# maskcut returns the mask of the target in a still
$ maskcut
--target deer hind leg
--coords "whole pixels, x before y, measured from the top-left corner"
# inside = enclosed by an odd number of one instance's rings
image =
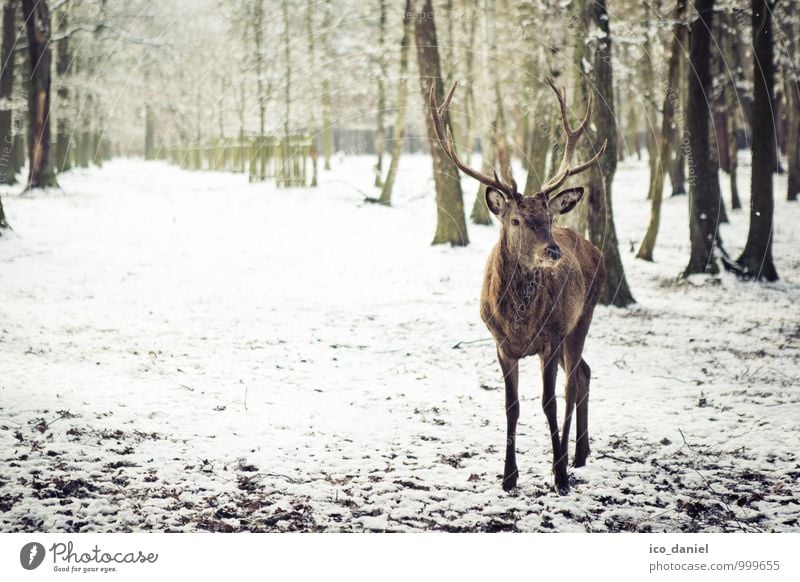
[[[587,363],[578,355],[569,356],[565,354],[563,365],[568,376],[566,384],[566,406],[561,445],[565,463],[568,463],[569,440],[572,418],[577,406],[577,422],[576,449],[574,463],[574,467],[580,467],[585,465],[586,458],[589,453],[588,430],[588,401],[590,369]]]
[[[578,372],[577,417],[577,425],[576,448],[574,463],[574,467],[581,467],[585,465],[586,459],[590,452],[588,428],[588,406],[590,377],[591,371],[589,366],[585,360],[581,359]]]
[[[562,427],[561,446],[561,454],[564,464],[568,466],[569,454],[569,440],[572,420],[579,391],[577,375],[578,364],[569,356],[568,350],[565,350],[564,356],[562,362],[567,378],[565,388],[565,406],[564,419]]]
[[[559,431],[557,419],[557,405],[555,393],[555,388],[558,365],[558,358],[556,354],[550,355],[541,355],[543,383],[542,406],[547,419],[552,441],[553,459],[553,468],[556,489],[559,494],[565,494],[569,492],[569,483],[566,459],[563,455],[559,437]]]
[[[506,492],[516,487],[518,476],[515,447],[516,431],[519,414],[518,381],[518,360],[505,356],[498,348],[498,359],[504,376],[505,388],[505,398],[507,425],[506,451],[502,487]]]

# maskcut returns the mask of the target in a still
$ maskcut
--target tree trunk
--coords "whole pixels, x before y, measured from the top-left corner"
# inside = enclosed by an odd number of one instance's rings
[[[687,132],[690,145],[689,158],[689,213],[691,252],[689,263],[684,272],[684,276],[701,273],[715,274],[719,271],[714,252],[714,244],[717,236],[718,200],[715,196],[715,186],[719,184],[716,169],[710,157],[710,112],[707,98],[711,88],[710,45],[714,0],[694,0],[694,11],[699,15],[692,21],[690,41],[690,68],[688,82],[688,97]]]
[[[469,4],[465,5],[464,31],[467,36],[469,49],[465,51],[466,77],[469,81],[464,89],[464,98],[462,130],[462,135],[463,160],[470,163],[475,141],[473,134],[473,120],[475,116],[474,79],[474,63],[475,51],[470,48],[476,46],[476,35],[478,18],[476,13],[480,9],[479,5],[474,7],[472,13],[468,12]]]
[[[51,139],[50,132],[51,51],[51,28],[49,8],[46,0],[22,0],[23,13],[26,24],[31,77],[29,98],[30,128],[28,188],[57,187],[57,183],[50,154]]]
[[[720,160],[720,150],[723,146],[718,140],[718,133],[715,127],[715,116],[711,115],[711,124],[709,140],[710,147],[709,152],[709,159],[714,173],[715,179],[711,184],[713,192],[712,196],[716,201],[717,210],[715,214],[719,223],[729,223],[724,202],[721,193],[721,189],[719,180]],[[710,105],[713,112],[713,101]]]
[[[673,34],[679,48],[678,67],[678,80],[673,88],[675,97],[674,105],[676,113],[673,124],[670,129],[670,160],[668,168],[672,190],[671,196],[686,195],[686,179],[685,175],[686,157],[686,152],[688,148],[688,141],[685,131],[685,118],[687,97],[686,82],[687,75],[686,60],[683,55],[688,43],[688,26],[685,20],[686,16],[686,0],[679,0],[677,4],[676,22]]]
[[[527,155],[528,161],[528,173],[524,191],[524,196],[531,196],[538,192],[544,181],[546,169],[546,158],[551,137],[556,128],[552,122],[553,118],[552,109],[542,107],[545,95],[544,91],[538,90],[535,112],[529,124],[529,147]]]
[[[314,37],[315,33],[314,20],[315,3],[314,0],[308,0],[306,10],[306,33],[309,50],[310,70],[310,76],[312,99],[310,110],[309,130],[310,136],[310,154],[312,169],[312,177],[310,187],[318,187],[318,154],[316,144],[317,120],[317,101],[318,95],[316,83],[317,70],[316,59],[316,49]]]
[[[15,184],[17,168],[14,158],[14,135],[12,102],[14,77],[16,34],[15,18],[16,14],[16,0],[6,0],[3,5],[3,17],[2,60],[0,74],[0,102],[3,106],[0,110],[0,139],[2,139],[2,150],[0,154],[0,184]],[[3,225],[5,221],[3,216]]]
[[[386,133],[385,122],[386,96],[385,82],[387,76],[386,53],[386,0],[379,0],[380,16],[379,16],[378,67],[377,90],[377,124],[375,138],[375,150],[377,158],[375,169],[375,176],[374,187],[382,187],[383,157],[385,150]]]
[[[264,6],[264,0],[256,0],[254,8],[254,16],[253,21],[254,30],[255,58],[255,70],[257,86],[257,97],[259,116],[259,127],[261,136],[265,135],[265,106],[266,98],[263,85],[263,54]]]
[[[738,191],[738,144],[737,135],[738,129],[737,118],[740,113],[738,109],[737,97],[735,88],[739,78],[735,70],[731,82],[723,87],[724,104],[727,115],[728,150],[727,154],[729,165],[729,174],[731,197],[731,206],[733,210],[741,209],[741,203]],[[734,35],[738,33],[735,29],[735,22],[730,12],[725,17],[725,29],[720,28],[722,39],[723,53],[727,62],[735,63],[733,40]]]
[[[752,139],[752,162],[750,223],[746,247],[737,261],[736,269],[744,277],[775,282],[778,278],[772,255],[773,213],[773,173],[776,164],[775,131],[772,110],[775,78],[772,20],[774,3],[767,0],[752,0],[753,54],[754,78]]]
[[[798,38],[800,25],[800,13],[795,2],[788,2],[783,6],[786,13],[787,32],[786,30],[788,59],[784,67],[784,80],[787,99],[787,114],[789,121],[787,131],[787,166],[788,180],[787,201],[797,201],[800,194],[800,75],[796,70],[796,64],[800,58],[800,38]]]
[[[680,100],[679,94],[680,88],[680,64],[682,48],[679,43],[679,28],[683,26],[682,21],[686,6],[686,0],[678,0],[676,8],[676,23],[673,28],[671,51],[669,60],[666,87],[664,94],[662,124],[657,148],[658,152],[658,158],[655,170],[655,175],[651,177],[650,190],[651,207],[650,220],[646,233],[636,256],[641,259],[653,262],[653,254],[660,223],[660,213],[663,197],[665,175],[670,163],[672,135],[676,121],[676,109]]]
[[[333,131],[331,117],[331,96],[330,67],[324,67],[322,83],[322,127],[321,144],[325,170],[331,170],[331,158],[333,154],[334,145],[333,138]],[[331,0],[326,0],[324,8],[324,17],[322,31],[323,52],[330,55],[331,45],[330,41],[332,24],[332,7]]]
[[[2,231],[8,228],[9,226],[7,222],[6,218],[2,204],[2,200],[0,197],[0,234],[2,234]]]
[[[71,56],[69,49],[69,37],[65,36],[57,45],[56,71],[59,81],[57,92],[58,100],[58,110],[67,114],[59,114],[57,120],[55,163],[56,169],[59,173],[70,169],[70,143],[72,132],[70,127],[69,106],[68,108],[69,96],[68,83],[65,82],[65,78],[69,72]],[[58,20],[62,30],[68,30],[68,8]]]
[[[588,228],[591,241],[604,253],[605,279],[599,301],[605,305],[613,304],[618,307],[623,307],[635,302],[626,279],[619,251],[613,216],[611,188],[617,164],[616,143],[617,139],[614,104],[611,37],[608,14],[605,0],[593,0],[588,7],[588,14],[592,28],[600,31],[595,40],[585,46],[594,45],[593,58],[589,62],[594,62],[590,80],[597,90],[595,120],[596,132],[595,143],[599,144],[608,139],[608,146],[598,163],[592,166],[589,184],[589,197]]]
[[[788,82],[790,89],[789,95],[787,95],[788,105],[791,109],[787,140],[787,167],[788,179],[787,200],[792,201],[797,201],[800,194],[800,80],[790,78]]]
[[[426,111],[425,118],[433,162],[433,172],[436,192],[437,214],[437,224],[436,231],[432,244],[442,244],[449,243],[454,246],[463,246],[469,243],[464,213],[463,200],[458,170],[438,143],[430,111]],[[417,49],[417,56],[422,96],[426,103],[431,87],[431,83],[435,83],[435,95],[437,103],[443,103],[444,96],[432,4],[432,0],[424,0],[422,10],[415,13],[415,34]],[[444,123],[450,123],[447,118]]]
[[[596,71],[591,71],[598,47],[595,47],[594,53],[587,54],[587,47],[583,41],[574,42],[572,53],[574,81],[574,87],[571,105],[578,111],[586,111],[588,105],[589,93],[594,85],[588,81]],[[580,236],[585,236],[588,231],[590,196],[584,196],[572,211],[556,219],[557,223],[574,229]],[[594,17],[586,6],[594,0],[577,0],[573,3],[575,20],[573,34],[579,39],[585,39],[590,26],[589,21]],[[581,140],[577,147],[576,155],[588,160],[595,153],[587,140]],[[585,187],[589,192],[591,176],[591,172],[586,172],[571,180],[570,185]],[[555,163],[560,160],[554,157],[550,163]],[[613,91],[610,96],[613,100]]]
[[[282,156],[282,178],[277,181],[278,186],[288,187],[294,185],[294,177],[291,166],[292,163],[290,145],[290,125],[291,103],[291,58],[290,45],[291,41],[290,30],[289,9],[288,0],[283,0],[282,7],[284,26],[285,85],[284,106],[284,144]]]
[[[740,56],[741,52],[739,46],[741,44],[736,13],[730,11],[726,16],[727,27],[723,39],[723,45],[732,78],[730,83],[725,85],[724,89],[729,121],[729,156],[731,164],[730,173],[731,195],[731,206],[733,210],[740,209],[742,206],[738,191],[738,158],[739,144],[738,137],[741,130],[747,135],[747,121],[750,117],[751,101],[743,91],[740,95],[738,88],[749,84],[746,79]],[[745,102],[745,98],[750,101]]]
[[[646,19],[645,20],[646,32],[645,54],[640,61],[642,66],[641,77],[645,86],[644,101],[644,111],[646,119],[645,128],[645,142],[648,154],[649,180],[648,186],[647,199],[652,201],[656,195],[655,190],[663,187],[663,181],[661,159],[661,153],[663,149],[661,136],[657,130],[658,124],[658,113],[656,108],[655,71],[657,65],[655,61],[656,54],[653,38],[657,33],[654,29],[653,7],[646,3],[645,8]]]
[[[395,121],[390,164],[378,202],[385,205],[391,205],[392,193],[405,138],[405,131],[407,108],[408,86],[407,78],[408,70],[410,41],[413,33],[412,0],[406,0],[403,18],[403,34],[400,49],[400,67],[397,90],[397,113]]]
[[[736,106],[734,92],[729,86],[724,89],[729,113],[727,116],[729,138],[728,144],[729,173],[731,197],[731,208],[734,210],[741,209],[741,203],[738,191],[737,175],[738,167],[738,155],[736,113]]]
[[[156,159],[155,148],[155,140],[154,136],[155,130],[155,116],[151,105],[149,102],[145,104],[145,145],[144,154],[145,160],[152,160]]]
[[[505,140],[504,136],[500,135],[502,131],[501,125],[502,107],[499,97],[499,89],[497,85],[496,65],[493,61],[496,57],[496,24],[494,6],[494,0],[485,0],[483,7],[485,12],[484,27],[484,41],[482,45],[482,79],[485,89],[483,97],[483,107],[479,107],[479,119],[483,119],[483,130],[481,134],[481,171],[486,174],[491,175],[497,163],[504,175],[508,172],[499,156],[502,148],[500,139]],[[480,225],[488,225],[492,223],[491,214],[485,201],[486,185],[479,184],[470,216],[473,223]]]

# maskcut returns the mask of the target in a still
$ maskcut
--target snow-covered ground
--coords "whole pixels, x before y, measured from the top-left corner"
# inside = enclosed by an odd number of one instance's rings
[[[318,189],[276,190],[271,183],[249,185],[245,176],[181,170],[155,162],[117,160],[100,169],[77,170],[60,178],[65,192],[19,196],[6,189],[3,203],[15,231],[0,242],[0,531],[278,530],[371,531],[762,531],[800,531],[800,364],[800,205],[784,203],[785,177],[777,178],[774,252],[781,281],[772,285],[743,283],[724,273],[718,281],[678,281],[689,254],[686,197],[666,198],[655,264],[633,259],[649,213],[646,164],[626,161],[613,184],[616,221],[628,276],[638,304],[629,309],[597,307],[585,355],[593,370],[590,421],[593,452],[586,467],[575,471],[572,494],[560,498],[551,489],[550,445],[540,399],[538,360],[523,361],[518,493],[509,496],[500,489],[505,423],[501,375],[489,336],[478,316],[478,300],[485,258],[497,235],[496,228],[470,226],[471,246],[459,249],[430,246],[435,213],[428,157],[404,157],[393,209],[362,203],[364,191],[373,195],[370,157],[341,160]],[[747,229],[747,212],[737,211],[721,232],[731,255],[742,249]],[[749,177],[743,172],[740,190],[747,197]],[[469,204],[476,186],[464,179]]]

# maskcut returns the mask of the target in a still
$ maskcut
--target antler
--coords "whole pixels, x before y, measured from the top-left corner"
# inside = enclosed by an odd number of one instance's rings
[[[516,183],[512,177],[510,185],[501,182],[495,170],[492,177],[488,176],[465,165],[458,157],[452,135],[449,126],[445,125],[444,119],[458,83],[454,83],[441,106],[437,106],[435,98],[435,80],[431,85],[429,96],[429,105],[436,135],[441,146],[452,162],[463,172],[469,176],[511,198],[519,197]]]
[[[540,193],[547,196],[564,184],[568,177],[575,175],[584,171],[597,161],[604,151],[607,145],[606,139],[594,157],[587,162],[578,166],[570,167],[571,160],[578,140],[584,132],[590,120],[593,107],[593,95],[590,95],[588,106],[584,119],[577,128],[573,130],[569,123],[566,102],[566,90],[558,91],[551,78],[547,78],[547,82],[556,94],[559,103],[562,120],[567,139],[564,149],[564,155],[556,175],[542,186]]]

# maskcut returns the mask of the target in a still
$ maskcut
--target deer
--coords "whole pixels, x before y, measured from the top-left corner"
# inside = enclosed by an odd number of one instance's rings
[[[593,100],[591,95],[583,121],[574,130],[569,121],[565,88],[560,91],[549,77],[547,82],[556,95],[566,138],[558,171],[534,195],[522,196],[513,177],[507,176],[508,183],[501,182],[495,170],[491,176],[467,167],[459,158],[448,122],[448,110],[458,83],[453,85],[441,106],[436,105],[433,82],[429,96],[429,105],[438,142],[457,169],[485,185],[485,202],[500,223],[499,240],[490,252],[485,269],[480,304],[480,316],[495,340],[497,357],[504,378],[507,433],[502,487],[507,493],[517,488],[516,432],[520,411],[518,387],[518,364],[520,359],[537,354],[540,358],[543,389],[541,402],[551,435],[555,489],[559,495],[569,494],[568,449],[573,412],[577,409],[574,467],[583,467],[590,452],[588,426],[588,404],[591,369],[581,355],[604,278],[604,261],[602,252],[573,229],[554,225],[554,216],[569,213],[583,197],[583,187],[560,189],[568,178],[589,169],[605,151],[607,139],[588,162],[572,166],[572,160],[578,140],[585,132],[592,114]],[[562,429],[559,437],[555,388],[559,365],[567,376],[565,392],[566,407]]]

